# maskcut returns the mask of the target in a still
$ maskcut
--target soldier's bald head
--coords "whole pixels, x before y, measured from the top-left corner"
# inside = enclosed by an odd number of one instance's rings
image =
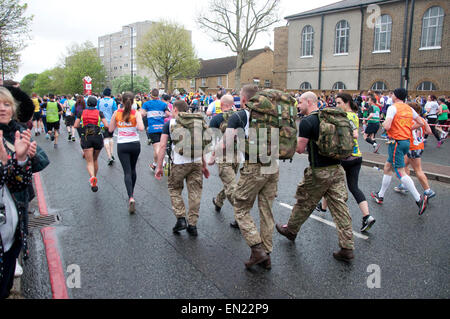
[[[316,94],[312,92],[307,92],[303,94],[302,94],[300,98],[299,99],[299,105],[300,113],[304,115],[308,115],[315,110],[318,109],[318,99]]]
[[[227,94],[222,97],[220,101],[221,101],[221,108],[224,110],[228,110],[232,108],[234,104],[234,99],[232,95]]]
[[[307,101],[311,101],[312,103],[317,105],[318,101],[317,95],[313,92],[309,91],[310,92],[306,92],[301,95],[300,99],[303,99]]]

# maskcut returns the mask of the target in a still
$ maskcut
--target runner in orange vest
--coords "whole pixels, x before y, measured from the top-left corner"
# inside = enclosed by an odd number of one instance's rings
[[[392,172],[395,171],[397,176],[415,199],[416,203],[419,207],[419,215],[423,214],[427,206],[428,196],[426,195],[421,196],[417,190],[411,177],[406,174],[405,169],[405,155],[408,154],[410,147],[410,140],[412,135],[412,131],[425,125],[424,121],[420,117],[410,106],[404,103],[407,96],[406,89],[399,88],[394,91],[393,104],[388,110],[383,126],[387,132],[390,140],[389,146],[388,159],[384,167],[384,174],[381,188],[378,193],[371,192],[372,198],[379,204],[383,204],[384,195],[389,186],[392,179]]]

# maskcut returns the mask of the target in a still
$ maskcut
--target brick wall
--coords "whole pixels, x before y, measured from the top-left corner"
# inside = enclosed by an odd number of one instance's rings
[[[424,81],[430,81],[434,83],[438,90],[446,91],[450,91],[450,81],[448,75],[450,71],[450,45],[449,41],[450,27],[450,8],[449,1],[445,0],[417,0],[415,6],[413,24],[413,32],[412,36],[409,90],[415,90],[420,83]],[[383,4],[381,7],[381,14],[389,14],[392,19],[391,46],[389,53],[373,53],[374,47],[374,29],[369,28],[364,22],[363,31],[363,38],[361,66],[361,89],[369,89],[376,81],[383,81],[387,86],[389,90],[401,86],[401,70],[402,50],[403,46],[405,2],[396,2],[398,3]],[[441,49],[429,50],[420,50],[422,30],[422,19],[427,9],[436,5],[444,9],[444,20],[442,38]],[[365,11],[365,23],[368,15]],[[407,58],[407,49],[404,54]],[[408,34],[410,21],[408,21]],[[411,4],[409,8],[409,14],[411,9]]]
[[[288,41],[289,29],[286,25],[286,27],[279,27],[274,29],[274,51],[273,74],[273,87],[277,89],[285,89],[287,86],[287,77],[288,55]]]

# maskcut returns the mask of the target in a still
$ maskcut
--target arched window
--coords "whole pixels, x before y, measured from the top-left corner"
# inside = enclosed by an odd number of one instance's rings
[[[335,40],[335,45],[334,54],[341,54],[348,53],[349,43],[349,37],[350,27],[348,22],[344,20],[342,20],[337,23],[336,27]]]
[[[371,90],[374,91],[383,91],[387,90],[387,87],[385,83],[381,81],[377,81],[379,82],[376,82],[372,85]]]
[[[314,30],[312,26],[308,25],[303,28],[302,35],[302,46],[301,51],[302,49],[301,55],[302,57],[309,56],[313,56],[313,48],[314,34]]]
[[[382,15],[377,18],[375,26],[374,43],[374,52],[381,51],[386,51],[390,50],[391,35],[392,29],[392,18],[388,15]]]
[[[344,90],[346,89],[346,85],[342,82],[336,82],[333,86],[332,90],[337,90],[341,89]]]
[[[437,90],[436,86],[432,82],[428,81],[423,81],[425,82],[420,83],[418,87],[417,86],[417,91],[433,91]]]
[[[300,86],[300,90],[312,90],[312,85],[308,82],[303,82]]]
[[[433,6],[426,11],[423,17],[422,26],[421,48],[432,48],[441,46],[441,42],[443,26],[444,15],[444,11],[441,7],[437,6]]]

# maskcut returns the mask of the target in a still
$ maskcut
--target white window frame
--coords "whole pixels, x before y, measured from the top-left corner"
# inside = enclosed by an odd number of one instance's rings
[[[272,84],[271,80],[265,80],[264,83],[264,87],[267,88],[271,88]]]
[[[422,24],[421,45],[420,50],[424,50],[441,49],[442,37],[444,17],[444,10],[439,6],[431,6],[425,13],[422,19]],[[431,15],[434,8],[438,9],[437,15]],[[430,37],[434,32],[434,42],[431,44]]]
[[[195,79],[191,79],[190,82],[190,88],[195,88]]]
[[[105,53],[104,55],[104,48],[100,48],[99,51],[99,55],[100,57],[104,57]]]
[[[201,78],[201,85],[202,87],[206,87],[206,78]]]
[[[302,90],[312,90],[312,86],[310,82],[304,81],[306,82],[302,82],[299,89]]]
[[[217,84],[218,86],[222,86],[223,84],[222,80],[222,76],[218,76],[217,80]]]
[[[392,19],[390,15],[385,14],[380,16],[377,18],[374,30],[374,49],[373,53],[388,53],[390,52],[392,32]],[[381,44],[381,40],[384,34],[386,39],[383,47]]]
[[[259,88],[260,83],[260,79],[258,79],[254,78],[253,80],[253,84],[258,86]]]
[[[348,55],[349,50],[350,30],[350,26],[347,20],[341,20],[336,24],[335,31],[335,37],[334,54],[335,56],[344,55]],[[341,39],[344,39],[343,48],[341,46]]]
[[[433,82],[429,81],[422,81],[417,88],[417,91],[436,91],[437,89],[436,85]],[[427,83],[431,84],[431,89],[425,89],[424,87],[426,82]]]
[[[301,45],[302,43],[301,52],[301,56],[302,58],[306,58],[313,57],[314,49],[314,30],[312,26],[308,25],[303,28],[302,33],[302,38]]]
[[[347,89],[345,83],[341,81],[337,81],[339,82],[334,83],[332,89],[334,91],[341,90],[339,89],[345,90]],[[341,88],[341,83],[344,86],[342,87]]]
[[[386,84],[382,81],[378,81],[376,82],[371,86],[371,90],[374,91],[386,91],[387,89],[387,88]],[[382,87],[377,86],[381,83],[383,84]]]

